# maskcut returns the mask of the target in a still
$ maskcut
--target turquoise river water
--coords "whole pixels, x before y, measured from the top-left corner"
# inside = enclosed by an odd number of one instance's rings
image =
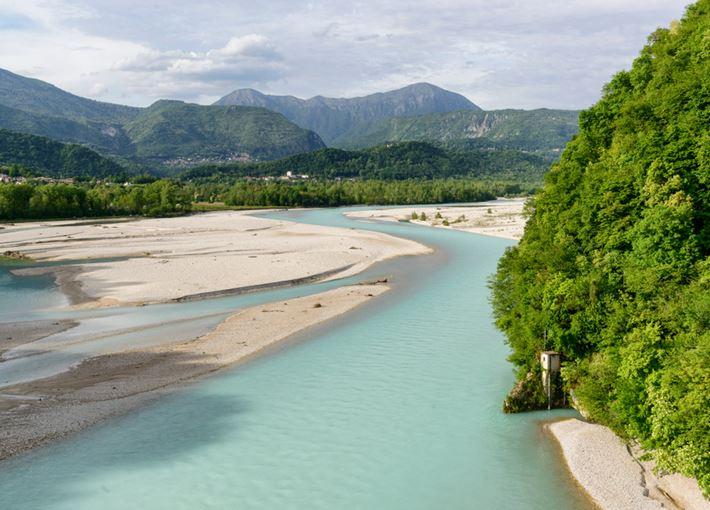
[[[348,281],[381,276],[391,277],[393,290],[345,316],[300,334],[275,352],[187,387],[139,411],[0,464],[0,510],[225,509],[527,509],[587,509],[588,505],[567,474],[552,440],[542,431],[541,421],[573,413],[562,412],[503,415],[500,402],[514,380],[502,336],[493,326],[486,281],[510,241],[406,224],[348,220],[339,209],[270,213],[271,217],[320,224],[371,229],[417,240],[436,248],[434,255],[402,258],[383,263]],[[80,331],[56,336],[58,344],[102,328],[116,328],[115,338],[73,343],[61,359],[31,355],[31,364],[1,367],[13,361],[0,362],[0,382],[20,380],[27,371],[53,373],[82,356],[123,345],[150,343],[161,334],[190,334],[212,327],[235,308],[324,290],[343,283],[339,281],[199,302],[85,313]],[[62,303],[46,279],[17,278],[0,271],[0,321],[63,317],[65,313],[37,309]],[[154,328],[131,333],[126,327],[151,324]]]

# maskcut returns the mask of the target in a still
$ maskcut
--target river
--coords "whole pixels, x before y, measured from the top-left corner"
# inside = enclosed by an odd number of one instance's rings
[[[541,421],[574,414],[566,411],[503,415],[500,402],[513,382],[512,366],[506,361],[508,350],[492,322],[487,279],[495,270],[496,262],[511,241],[460,232],[396,223],[356,221],[344,217],[341,209],[269,213],[271,217],[327,225],[371,229],[417,240],[437,249],[434,255],[402,258],[383,263],[347,281],[389,276],[394,289],[343,317],[301,333],[277,351],[183,389],[135,413],[0,464],[0,508],[4,510],[61,509],[309,509],[585,509],[590,507],[568,476],[552,440],[542,432]],[[55,372],[76,357],[124,344],[149,343],[167,332],[186,335],[212,327],[234,308],[326,290],[340,281],[199,302],[85,313],[86,330],[74,334],[76,339],[102,327],[113,327],[117,333],[98,347],[92,342],[76,342],[71,360],[46,358],[0,369],[0,381],[22,380],[23,371]],[[43,307],[62,299],[46,289],[46,280],[10,281],[5,277],[0,320],[65,316],[66,312],[38,312],[12,306],[8,293],[17,292],[18,300],[41,296]],[[129,333],[124,328],[157,321],[151,332]],[[169,321],[188,318],[181,327]]]

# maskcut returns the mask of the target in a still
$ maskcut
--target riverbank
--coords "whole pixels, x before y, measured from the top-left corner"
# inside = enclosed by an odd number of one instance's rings
[[[71,320],[40,320],[38,321],[0,322],[0,361],[2,361],[3,354],[7,351],[19,346],[68,330],[76,326],[78,322]]]
[[[387,291],[389,287],[381,282],[341,287],[315,295],[251,307],[230,316],[210,333],[191,341],[165,344],[153,348],[123,351],[87,359],[69,371],[47,378],[3,388],[0,397],[0,460],[80,431],[106,419],[127,413],[183,385],[244,361],[276,347],[294,334],[348,312]]]
[[[567,466],[576,480],[602,510],[651,510],[663,508],[677,510],[710,510],[710,501],[704,499],[696,481],[677,474],[662,475],[653,473],[653,462],[638,460],[641,456],[626,445],[608,428],[600,425],[588,423],[575,419],[570,419],[549,424],[545,426],[560,445]]]
[[[352,218],[391,221],[406,221],[417,224],[435,227],[452,229],[496,237],[518,240],[522,237],[526,220],[524,213],[525,199],[516,199],[461,206],[445,206],[403,207],[350,212],[345,215]]]
[[[430,253],[430,249],[416,242],[374,232],[304,224],[260,218],[244,211],[221,211],[182,217],[150,219],[136,219],[122,222],[89,220],[84,222],[40,222],[6,226],[0,238],[0,252],[8,251],[42,262],[68,261],[71,265],[58,268],[34,268],[13,270],[17,275],[52,272],[73,304],[88,307],[131,305],[170,301],[223,292],[233,293],[245,288],[250,289],[353,275],[380,261],[398,256]]]
[[[703,497],[696,481],[678,474],[654,475],[654,463],[640,460],[641,454],[632,453],[610,429],[576,420],[568,420],[547,426],[559,445],[568,470],[581,486],[603,510],[667,508],[681,510],[710,510],[710,502]],[[523,236],[526,219],[524,212],[524,199],[515,201],[465,206],[435,206],[425,207],[380,209],[350,212],[347,216],[360,219],[407,222],[428,226],[452,229],[491,236],[518,240]]]

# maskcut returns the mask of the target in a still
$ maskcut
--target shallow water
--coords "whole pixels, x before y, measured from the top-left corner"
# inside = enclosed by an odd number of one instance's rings
[[[278,215],[315,223],[376,229],[416,239],[438,248],[433,256],[397,259],[370,272],[394,275],[392,291],[342,318],[301,334],[276,352],[192,386],[134,414],[93,429],[74,438],[0,464],[0,509],[199,509],[206,508],[275,509],[568,509],[587,507],[565,473],[551,441],[542,436],[539,420],[572,413],[560,412],[506,416],[500,410],[501,399],[514,380],[502,336],[492,325],[486,282],[509,241],[456,232],[392,223],[351,222],[332,209]],[[186,314],[224,305],[217,301],[181,304]],[[287,292],[313,292],[314,286]],[[268,293],[275,300],[286,290]]]
[[[21,277],[13,275],[11,270],[26,267],[26,264],[19,262],[12,262],[5,260],[0,260],[0,320],[5,316],[9,317],[15,314],[23,314],[28,310],[38,308],[45,308],[65,305],[67,301],[62,294],[51,288],[53,277],[45,275],[43,276]]]

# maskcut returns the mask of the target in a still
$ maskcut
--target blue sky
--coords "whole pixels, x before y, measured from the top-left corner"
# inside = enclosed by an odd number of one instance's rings
[[[461,93],[484,108],[583,108],[595,102],[604,83],[619,69],[628,68],[652,30],[682,16],[687,0],[562,0],[540,1],[504,0],[387,0],[369,1],[233,0],[173,1],[157,0],[0,0],[0,67],[51,82],[74,93],[97,99],[143,106],[165,97],[207,104],[236,88],[251,87],[265,92],[310,97],[314,95],[352,96],[393,89],[424,80]]]

